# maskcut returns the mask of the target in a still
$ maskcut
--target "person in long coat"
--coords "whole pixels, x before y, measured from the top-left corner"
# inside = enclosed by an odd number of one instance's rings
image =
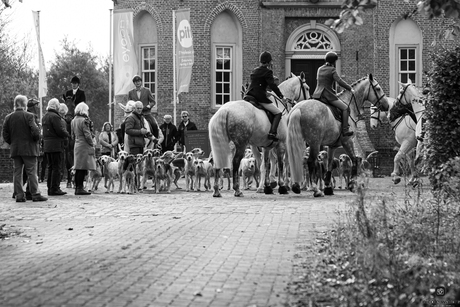
[[[39,154],[38,142],[40,138],[40,131],[37,125],[33,114],[26,111],[27,105],[27,97],[22,95],[17,95],[14,101],[14,111],[6,116],[3,127],[2,135],[6,143],[10,145],[10,156],[14,162],[14,173],[13,177],[16,202],[25,202],[26,200],[23,188],[23,168],[25,168],[27,174],[30,191],[33,201],[47,201],[46,197],[41,196],[38,186],[37,165],[37,157]]]
[[[44,150],[45,158],[47,159],[48,173],[47,183],[48,191],[48,195],[53,196],[59,196],[68,194],[60,189],[61,176],[63,161],[63,157],[65,149],[65,142],[69,136],[62,118],[59,113],[60,104],[57,98],[53,98],[48,102],[47,113],[43,116],[42,121],[43,128]]]
[[[96,170],[95,149],[95,144],[93,141],[93,137],[91,129],[92,123],[89,117],[89,108],[87,104],[82,102],[75,107],[75,116],[71,123],[71,130],[72,138],[75,140],[74,155],[75,183],[76,187],[75,191],[75,195],[87,195],[92,194],[83,188],[84,179],[89,170]]]

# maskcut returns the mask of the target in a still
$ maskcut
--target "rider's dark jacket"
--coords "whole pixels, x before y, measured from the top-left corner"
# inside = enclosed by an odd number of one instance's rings
[[[318,69],[317,74],[317,83],[316,88],[311,98],[318,99],[322,98],[328,100],[326,101],[331,101],[338,100],[335,90],[333,88],[333,82],[335,81],[342,87],[348,90],[351,90],[351,87],[344,80],[340,78],[334,66],[328,63],[326,63]]]
[[[253,70],[250,76],[251,78],[251,82],[247,91],[246,94],[255,97],[259,103],[272,103],[267,96],[267,85],[271,88],[280,99],[284,98],[278,87],[274,82],[273,71],[265,66],[259,66]]]

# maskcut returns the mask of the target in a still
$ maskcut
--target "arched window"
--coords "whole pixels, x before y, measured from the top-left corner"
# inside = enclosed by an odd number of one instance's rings
[[[212,107],[219,107],[229,101],[240,99],[238,90],[242,84],[242,28],[237,18],[232,12],[225,10],[216,17],[211,26],[211,49],[212,53],[211,58],[212,63],[211,67],[212,93]]]
[[[398,81],[406,83],[410,78],[413,84],[421,85],[423,68],[422,55],[423,40],[421,31],[417,24],[412,19],[401,19],[395,20],[390,29],[390,97],[397,97],[399,90],[399,86]]]

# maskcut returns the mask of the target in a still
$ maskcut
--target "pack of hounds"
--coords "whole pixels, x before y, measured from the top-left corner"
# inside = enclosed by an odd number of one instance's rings
[[[117,159],[104,155],[97,159],[97,170],[90,171],[86,179],[86,188],[90,191],[96,191],[103,178],[104,182],[105,193],[113,193],[115,189],[115,182],[119,182],[117,193],[134,194],[148,189],[149,181],[155,193],[171,193],[171,183],[178,189],[183,189],[177,184],[180,178],[185,176],[185,191],[201,191],[202,185],[205,191],[212,190],[211,179],[214,175],[212,153],[205,157],[205,152],[198,147],[188,152],[182,152],[166,151],[163,155],[159,149],[146,149],[143,154],[132,155],[123,150],[118,153]],[[253,155],[252,150],[247,148],[239,167],[239,174],[242,180],[243,189],[249,190],[254,182],[256,189],[260,183],[260,163]],[[348,154],[342,154],[337,158],[333,158],[332,181],[334,188],[347,189],[351,176],[352,162]],[[303,166],[304,179],[301,186],[302,190],[309,190],[309,177],[307,163],[309,148],[304,151]],[[231,190],[231,178],[232,170],[224,169],[219,178],[219,188],[223,189],[225,177],[227,180],[227,190]],[[372,167],[368,161],[371,156],[377,153],[377,150],[368,155],[361,163],[361,171],[369,173]],[[317,166],[324,167],[324,162],[328,157],[327,150],[321,150],[317,158]],[[338,186],[336,180],[338,176]]]

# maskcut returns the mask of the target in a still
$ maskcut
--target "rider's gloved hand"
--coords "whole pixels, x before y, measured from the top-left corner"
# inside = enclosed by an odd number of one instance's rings
[[[353,95],[355,95],[355,91],[356,90],[352,89],[350,90]]]

